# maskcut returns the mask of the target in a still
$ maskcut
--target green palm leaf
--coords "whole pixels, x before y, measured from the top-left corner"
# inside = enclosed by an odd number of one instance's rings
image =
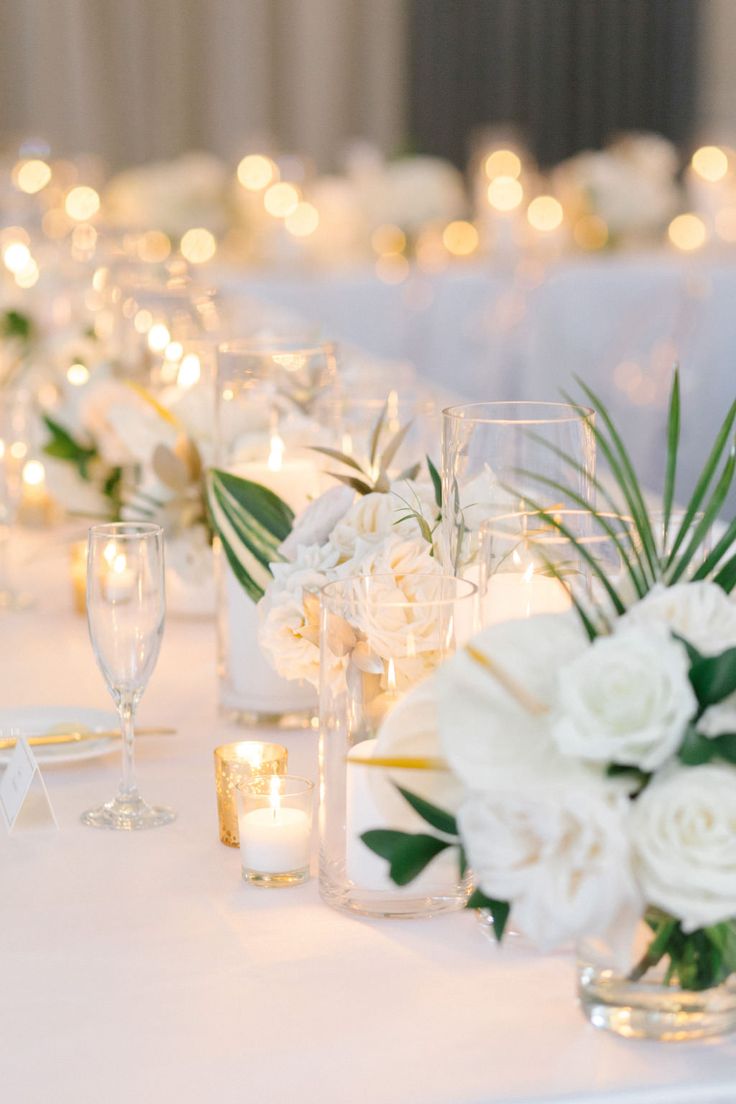
[[[706,509],[701,519],[696,526],[689,542],[677,560],[672,563],[672,568],[667,575],[667,582],[671,585],[677,582],[684,574],[697,551],[701,546],[712,524],[717,517],[731,487],[736,467],[736,452],[732,451],[726,463]]]
[[[674,495],[680,434],[680,394],[679,369],[675,368],[670,398],[667,433],[667,451],[664,490],[663,497],[663,549],[666,549]]]

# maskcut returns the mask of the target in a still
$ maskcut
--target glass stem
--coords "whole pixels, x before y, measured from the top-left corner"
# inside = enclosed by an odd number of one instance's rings
[[[138,795],[135,779],[134,756],[134,722],[135,702],[133,697],[127,696],[121,699],[118,709],[121,727],[122,747],[122,776],[119,791],[119,799],[127,801],[136,799]]]

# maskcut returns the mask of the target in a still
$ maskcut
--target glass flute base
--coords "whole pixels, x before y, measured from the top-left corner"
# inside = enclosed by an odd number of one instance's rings
[[[164,806],[150,806],[140,797],[123,798],[117,797],[96,808],[88,810],[81,815],[81,822],[88,826],[112,830],[131,831],[153,828],[170,823],[176,818],[176,814],[171,808]]]
[[[252,885],[270,888],[284,888],[299,885],[308,881],[310,876],[309,868],[305,867],[293,871],[277,873],[269,873],[242,868],[242,877],[245,882]]]

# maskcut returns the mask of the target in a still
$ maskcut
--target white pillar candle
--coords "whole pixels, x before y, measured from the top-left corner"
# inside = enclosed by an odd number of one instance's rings
[[[241,863],[243,870],[266,874],[284,874],[302,870],[310,864],[310,819],[304,810],[287,807],[272,806],[252,810],[239,817],[239,828]]]
[[[486,626],[510,620],[528,618],[536,615],[566,612],[572,606],[570,595],[560,581],[553,577],[528,570],[521,572],[497,572],[489,578],[483,600],[483,621]]]

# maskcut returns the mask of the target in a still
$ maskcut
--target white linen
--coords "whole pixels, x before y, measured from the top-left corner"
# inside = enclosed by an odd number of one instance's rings
[[[500,952],[484,940],[471,913],[427,921],[362,921],[341,915],[319,902],[317,881],[280,893],[243,885],[238,855],[218,842],[212,755],[214,745],[244,734],[221,726],[216,719],[214,627],[209,623],[169,620],[160,658],[140,711],[141,724],[175,724],[179,735],[138,741],[138,775],[144,797],[174,805],[180,816],[172,826],[131,836],[90,830],[78,822],[81,811],[113,793],[120,769],[117,755],[74,766],[43,769],[61,829],[47,834],[0,835],[0,875],[2,1099],[10,1104],[152,1101],[282,1104],[510,1104],[714,1104],[736,1098],[736,1042],[675,1047],[622,1040],[593,1030],[575,1005],[573,963],[564,956],[541,957],[517,945]],[[54,534],[32,538],[38,553],[23,574],[39,595],[35,613],[0,615],[2,705],[110,705],[81,618],[73,616],[63,553]],[[316,778],[316,735],[288,735],[291,771]]]

